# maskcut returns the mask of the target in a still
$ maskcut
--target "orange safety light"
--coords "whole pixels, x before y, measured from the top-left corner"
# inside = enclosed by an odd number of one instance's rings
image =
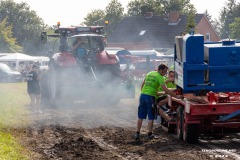
[[[59,27],[60,26],[60,22],[57,22],[57,26]]]

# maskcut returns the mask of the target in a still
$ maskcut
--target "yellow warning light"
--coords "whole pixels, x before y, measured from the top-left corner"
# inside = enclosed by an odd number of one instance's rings
[[[57,22],[57,26],[59,27],[60,26],[60,22]]]
[[[107,25],[108,24],[108,20],[105,20],[105,24]]]

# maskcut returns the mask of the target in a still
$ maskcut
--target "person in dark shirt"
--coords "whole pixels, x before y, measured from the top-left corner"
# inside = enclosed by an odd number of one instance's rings
[[[39,65],[33,64],[32,69],[27,75],[27,91],[29,95],[31,100],[31,104],[32,110],[34,113],[42,113],[42,111],[40,111],[40,106],[41,94],[40,85],[39,81],[41,77],[41,74],[39,68],[41,67],[37,66]]]

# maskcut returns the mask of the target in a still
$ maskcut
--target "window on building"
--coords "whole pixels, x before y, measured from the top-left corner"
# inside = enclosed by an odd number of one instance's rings
[[[206,40],[208,43],[211,39],[210,38],[210,33],[206,33],[205,38],[206,36]]]
[[[141,36],[145,34],[146,30],[142,30],[139,34]]]

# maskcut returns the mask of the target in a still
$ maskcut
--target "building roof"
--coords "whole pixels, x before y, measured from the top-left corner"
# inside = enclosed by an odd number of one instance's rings
[[[172,48],[174,44],[175,38],[173,37],[181,35],[179,34],[184,31],[187,21],[187,16],[183,15],[179,15],[179,21],[176,23],[169,23],[168,16],[156,16],[146,17],[142,16],[126,17],[121,20],[115,28],[114,30],[108,38],[108,43],[151,43],[151,46],[155,46],[155,48]],[[195,17],[195,23],[198,24],[202,18],[203,18],[204,14],[196,14]]]

